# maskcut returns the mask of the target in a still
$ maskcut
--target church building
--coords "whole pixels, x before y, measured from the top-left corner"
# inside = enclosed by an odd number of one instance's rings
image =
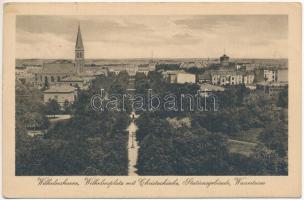
[[[40,81],[44,87],[50,87],[51,85],[55,85],[59,82],[65,78],[70,76],[74,76],[84,72],[84,49],[80,27],[81,26],[78,26],[78,30],[75,47],[75,59],[74,63],[66,60],[59,60],[49,63],[44,63],[42,69],[42,71],[40,77]]]

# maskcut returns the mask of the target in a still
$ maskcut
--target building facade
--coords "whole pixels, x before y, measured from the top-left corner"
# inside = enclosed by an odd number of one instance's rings
[[[288,69],[279,69],[277,75],[277,81],[280,82],[288,82]]]
[[[220,57],[220,63],[221,67],[229,67],[229,58],[225,53],[224,55]]]
[[[268,69],[258,69],[255,71],[256,81],[257,82],[263,82],[261,81],[268,82],[276,82],[277,80],[277,76],[278,70],[270,68],[266,68]]]
[[[57,84],[59,82],[64,78],[69,76],[73,76],[76,75],[76,72],[74,64],[68,61],[63,61],[59,60],[51,63],[46,63],[43,65],[42,72],[40,78],[41,83],[46,87],[50,87]]]
[[[245,72],[232,70],[214,70],[216,71],[211,71],[211,80],[212,84],[217,85],[222,85],[220,86],[229,85],[234,85],[245,84],[245,85],[249,84],[253,84],[254,80],[254,74],[249,72]]]
[[[63,78],[59,83],[59,85],[66,86],[70,86],[81,89],[85,89],[87,85],[85,80],[82,78],[75,76],[70,76]]]
[[[243,77],[241,73],[233,70],[217,70],[211,72],[211,78],[212,84],[217,85],[235,85],[242,84],[243,82]]]
[[[254,74],[252,73],[244,73],[243,78],[243,83],[246,85],[250,85],[254,84]]]
[[[196,83],[196,76],[197,75],[188,73],[182,72],[180,72],[176,74],[176,83],[180,84],[189,83]]]
[[[226,90],[223,87],[210,84],[206,83],[202,83],[204,84],[200,84],[200,89],[201,93],[199,93],[203,96],[208,96],[216,92],[222,92]]]
[[[277,82],[273,83],[267,82],[262,82],[257,84],[256,89],[257,91],[261,91],[266,94],[272,97],[276,96],[283,90],[288,88],[288,83],[286,82]]]
[[[277,81],[277,70],[264,70],[264,79],[269,82],[273,82]]]
[[[76,40],[75,51],[75,60],[73,64],[71,61],[63,60],[58,60],[54,62],[48,63],[44,63],[39,77],[38,80],[45,87],[50,87],[57,84],[58,83],[63,79],[67,77],[72,76],[79,75],[84,72],[84,48],[81,35],[80,26],[79,26]]]
[[[60,85],[62,86],[55,86],[43,92],[44,96],[44,103],[46,103],[50,101],[51,100],[56,100],[59,104],[62,107],[66,101],[72,104],[76,100],[77,96],[77,91],[75,87],[64,85]]]

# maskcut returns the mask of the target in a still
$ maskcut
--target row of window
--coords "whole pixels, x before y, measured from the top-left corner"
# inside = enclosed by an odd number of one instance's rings
[[[56,77],[52,76],[51,75],[50,80],[51,82],[55,82],[55,79]],[[57,80],[58,83],[61,79],[60,76],[57,76]],[[45,81],[48,82],[48,76],[45,76]],[[42,82],[42,78],[41,76],[41,80]]]
[[[83,58],[83,52],[79,51],[81,52],[76,52],[76,58]]]

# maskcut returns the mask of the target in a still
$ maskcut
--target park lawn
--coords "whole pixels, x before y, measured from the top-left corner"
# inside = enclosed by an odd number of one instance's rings
[[[230,139],[238,140],[248,142],[255,143],[259,143],[259,139],[258,138],[260,134],[263,130],[263,128],[254,128],[244,131],[242,131],[242,132],[234,136],[230,136]]]
[[[238,153],[243,155],[248,156],[253,152],[257,144],[258,143],[253,143],[236,140],[230,139],[228,140],[228,144],[229,152],[232,153]]]
[[[255,128],[245,131],[241,131],[243,132],[235,136],[230,136],[230,139],[228,139],[229,152],[232,153],[237,153],[242,154],[246,156],[249,156],[254,150],[256,146],[259,142],[258,138],[263,129],[261,128]]]

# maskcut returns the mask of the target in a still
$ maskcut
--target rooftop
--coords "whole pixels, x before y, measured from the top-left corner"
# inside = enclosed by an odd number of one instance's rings
[[[179,72],[175,75],[179,76],[183,76],[183,75],[187,76],[196,77],[196,75],[191,73],[189,73],[182,71],[183,72]]]
[[[182,73],[186,73],[182,70],[166,70],[168,71],[163,71],[162,74],[173,74]]]
[[[226,90],[222,87],[210,84],[205,83],[200,85],[200,90],[203,91],[222,91]]]
[[[211,78],[211,74],[210,71],[206,71],[202,74],[199,74],[198,77],[198,79],[207,79],[207,80]]]
[[[64,81],[70,81],[79,82],[83,81],[83,79],[79,77],[75,76],[69,76],[64,78],[60,81],[66,82]]]
[[[221,58],[230,58],[225,54],[224,53],[222,57],[221,55]]]
[[[55,62],[51,63],[45,63],[43,66],[42,73],[45,74],[73,74],[77,71],[76,70],[74,63],[66,62]]]
[[[74,87],[66,85],[61,85],[63,86],[55,86],[49,89],[44,91],[44,93],[70,93],[75,91],[77,89]]]
[[[75,48],[79,50],[83,50],[84,48],[82,40],[81,32],[80,28],[80,24],[78,27],[78,31],[77,35]]]
[[[272,86],[276,87],[283,86],[287,86],[288,84],[288,82],[261,82],[257,83],[257,85],[264,86]]]
[[[234,75],[243,74],[241,72],[233,70],[213,70],[212,72],[211,70],[211,75]]]

